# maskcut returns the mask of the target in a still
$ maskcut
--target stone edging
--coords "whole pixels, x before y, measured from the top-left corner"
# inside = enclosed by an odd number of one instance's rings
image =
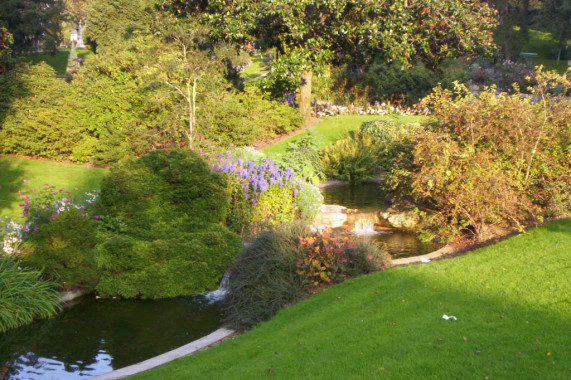
[[[405,258],[397,259],[391,261],[393,267],[409,265],[421,263],[422,258],[430,260],[436,259],[455,252],[455,249],[449,245],[447,245],[429,254],[417,256]]]
[[[92,377],[93,380],[111,380],[120,379],[142,372],[146,371],[182,357],[187,356],[223,340],[235,333],[235,331],[223,328],[221,328],[206,336],[181,347],[152,358],[133,365],[116,370],[105,374]]]

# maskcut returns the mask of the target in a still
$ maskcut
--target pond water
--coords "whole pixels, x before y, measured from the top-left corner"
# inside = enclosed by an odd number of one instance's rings
[[[324,204],[340,205],[351,209],[358,210],[357,214],[364,214],[363,218],[367,218],[367,212],[373,218],[378,211],[386,210],[389,206],[386,199],[386,195],[380,188],[379,184],[371,182],[351,185],[349,184],[338,184],[326,186],[320,189],[324,197]],[[377,234],[366,237],[382,244],[393,258],[402,258],[426,254],[434,251],[442,247],[442,244],[422,242],[414,233],[400,230],[392,230],[388,231],[382,231]]]
[[[0,377],[7,370],[6,379],[75,379],[89,377],[109,372],[147,359],[184,345],[209,334],[220,327],[221,312],[217,303],[212,303],[203,295],[157,300],[123,300],[95,299],[91,296],[86,296],[76,305],[49,319],[37,321],[31,324],[0,334]]]

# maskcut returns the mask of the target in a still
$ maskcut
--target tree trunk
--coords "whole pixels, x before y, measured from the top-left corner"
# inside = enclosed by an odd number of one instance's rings
[[[311,102],[312,80],[312,74],[313,74],[311,70],[307,70],[302,73],[302,83],[299,90],[300,94],[300,100],[299,102],[300,112],[305,122],[311,118]]]

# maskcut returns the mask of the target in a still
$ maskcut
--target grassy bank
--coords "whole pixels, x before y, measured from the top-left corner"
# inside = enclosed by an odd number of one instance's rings
[[[14,157],[0,156],[0,216],[9,216],[14,217],[20,215],[21,209],[17,206],[20,202],[18,191],[35,189],[41,188],[46,183],[80,194],[87,191],[99,189],[101,180],[108,170],[79,165],[67,164],[44,160],[33,160]]]
[[[393,119],[402,122],[420,122],[425,117],[419,116],[389,116],[359,115],[344,115],[340,116],[326,117],[323,122],[289,139],[280,142],[263,149],[264,153],[271,155],[285,153],[286,148],[288,143],[297,141],[313,133],[315,141],[318,146],[325,146],[331,144],[345,136],[348,132],[356,130],[360,127],[363,122],[382,119]]]
[[[172,379],[185,378],[200,379],[317,378],[321,379],[372,378],[407,379],[563,379],[569,376],[571,349],[569,338],[571,331],[571,284],[569,280],[571,263],[571,219],[553,223],[457,258],[421,265],[394,269],[347,281],[279,313],[276,317],[241,336],[205,351],[133,377],[137,379]],[[454,315],[459,320],[443,320],[443,314]]]

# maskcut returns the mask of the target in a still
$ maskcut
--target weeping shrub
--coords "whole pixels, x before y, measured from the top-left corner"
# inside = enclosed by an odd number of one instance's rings
[[[0,255],[0,333],[9,329],[31,322],[36,318],[47,318],[55,314],[60,310],[59,295],[56,290],[57,284],[41,280],[42,272],[34,270],[21,269],[19,262],[12,258],[4,255]]]

